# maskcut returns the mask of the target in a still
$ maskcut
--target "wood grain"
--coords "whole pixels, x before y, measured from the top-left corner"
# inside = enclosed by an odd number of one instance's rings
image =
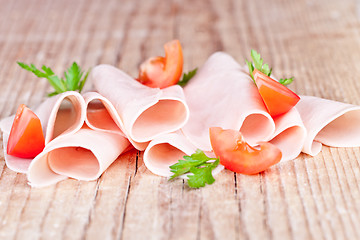
[[[74,60],[86,69],[101,63],[111,64],[123,69],[131,75],[136,76],[140,62],[149,57],[162,54],[162,45],[170,39],[179,38],[183,46],[185,71],[201,65],[213,51],[226,51],[240,62],[249,57],[250,48],[258,49],[274,69],[275,74],[281,76],[296,76],[296,81],[290,87],[300,94],[312,95],[360,105],[360,64],[360,2],[347,0],[292,1],[278,0],[271,1],[203,0],[199,1],[181,0],[125,0],[121,1],[71,0],[58,1],[54,0],[0,0],[0,118],[13,114],[21,102],[35,108],[51,89],[45,81],[39,80],[19,68],[15,61],[22,61],[38,65],[47,64],[60,73]],[[261,174],[250,176],[235,174],[226,170],[217,175],[215,184],[197,190],[189,189],[183,180],[168,181],[149,172],[143,164],[142,153],[135,151],[124,154],[96,181],[90,182],[67,180],[50,187],[40,189],[30,188],[25,175],[16,173],[6,168],[2,152],[0,158],[0,239],[360,239],[360,148],[332,148],[324,147],[321,153],[314,157],[302,154],[295,160],[279,164]],[[93,87],[90,81],[85,88],[89,90]]]

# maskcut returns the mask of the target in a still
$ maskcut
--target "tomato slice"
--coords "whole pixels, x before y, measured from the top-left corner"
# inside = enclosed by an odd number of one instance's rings
[[[257,86],[260,94],[265,104],[268,111],[272,117],[276,117],[289,111],[293,107],[295,106],[300,99],[300,97],[285,86],[281,84],[277,81],[271,78],[259,71],[256,68],[253,72],[254,79]]]
[[[280,150],[273,144],[266,142],[260,142],[259,145],[260,149],[256,149],[252,147],[245,142],[241,133],[237,131],[229,129],[225,130],[219,127],[212,127],[210,130],[210,139],[213,150],[216,156],[220,158],[220,163],[226,168],[237,173],[248,174],[255,174],[263,171],[281,160],[282,154]]]
[[[139,76],[137,80],[143,84],[150,87],[157,88],[164,88],[173,85],[177,84],[181,77],[183,66],[183,57],[181,45],[179,40],[172,40],[164,45],[165,51],[165,57],[157,56],[159,57],[153,57],[141,64],[140,69]]]
[[[10,155],[22,158],[33,158],[36,156],[44,149],[45,143],[44,137],[40,120],[34,112],[33,112],[23,104],[21,104],[18,109],[10,132],[7,148],[7,154]]]

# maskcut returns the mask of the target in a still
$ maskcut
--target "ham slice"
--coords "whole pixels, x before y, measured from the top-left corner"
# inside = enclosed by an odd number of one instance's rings
[[[86,116],[85,103],[84,99],[78,92],[69,91],[49,98],[45,101],[34,111],[41,121],[45,138],[45,144],[49,143],[53,139],[60,136],[70,135],[79,130],[82,126]],[[23,173],[27,172],[31,159],[24,159],[8,155],[6,154],[7,144],[13,121],[14,116],[12,116],[2,120],[0,123],[0,127],[3,132],[4,157],[7,165],[11,170]]]
[[[131,141],[131,139],[128,139],[122,130],[124,127],[120,117],[112,103],[107,99],[98,93],[96,92],[88,92],[83,95],[86,105],[86,117],[85,122],[88,127],[94,130],[101,131],[108,133],[112,133],[117,134]],[[128,147],[125,151],[133,149],[135,142],[127,143]]]
[[[56,138],[46,145],[44,151],[37,156],[31,163],[27,172],[28,179],[31,186],[36,187],[42,187],[50,185],[69,177],[75,179],[88,181],[97,179],[117,158],[118,156],[129,148],[130,144],[128,140],[124,135],[120,128],[122,124],[111,103],[99,94],[94,92],[84,93],[84,103],[82,108],[85,109],[86,117],[82,123],[82,128],[77,132]]]
[[[107,133],[100,131],[95,131],[84,127],[76,133],[55,139],[46,146],[43,152],[38,155],[31,163],[27,172],[29,184],[34,187],[42,187],[50,185],[69,177],[80,180],[84,180],[88,181],[97,179],[120,154],[128,147],[129,143],[127,139],[115,133]]]
[[[306,129],[302,121],[299,113],[296,108],[292,108],[289,112],[283,115],[279,116],[274,119],[275,125],[275,132],[271,138],[270,143],[274,144],[281,150],[282,154],[281,161],[286,161],[294,159],[301,153],[307,134]]]
[[[92,129],[111,133],[115,133],[121,135],[125,137],[125,135],[122,130],[124,127],[122,121],[115,108],[110,101],[98,93],[96,92],[88,92],[83,95],[86,105],[86,124]]]
[[[177,131],[176,133],[164,134],[150,142],[144,153],[143,159],[146,166],[152,173],[162,176],[168,177],[173,174],[169,167],[174,164],[185,155],[191,155],[197,149],[181,131]],[[287,161],[296,158],[301,152],[306,136],[306,130],[302,122],[298,111],[294,108],[285,115],[282,116],[275,119],[276,128],[270,141],[271,143],[276,145],[282,152],[282,157],[281,161]],[[213,170],[213,174],[220,172],[223,168],[223,166],[219,165],[220,166]],[[207,151],[207,156],[214,157],[212,153]]]
[[[120,70],[110,65],[99,65],[92,70],[92,77],[96,90],[113,104],[123,123],[122,130],[138,150],[144,150],[149,141],[163,134],[172,132],[177,130],[184,126],[187,121],[189,116],[189,111],[184,96],[183,92],[181,87],[176,85],[164,89],[150,88],[141,84]]]
[[[164,134],[151,141],[144,153],[143,158],[145,166],[153,173],[162,176],[170,177],[172,174],[170,171],[169,166],[174,164],[185,155],[190,155],[196,151],[196,147],[192,144],[189,141],[182,133],[181,131],[176,131],[178,132],[172,133]]]
[[[209,138],[209,127],[221,127],[225,129],[236,129],[240,130],[249,144],[253,145],[260,141],[268,141],[275,131],[275,124],[265,107],[257,88],[250,77],[236,61],[230,56],[222,52],[217,52],[210,57],[184,89],[185,94],[191,114],[188,122],[183,129],[184,133],[195,146],[205,151],[210,151],[212,150]]]
[[[181,130],[173,133],[164,134],[153,140],[150,143],[146,149],[143,157],[145,166],[153,173],[162,176],[169,177],[173,174],[170,170],[169,166],[175,164],[179,159],[183,159],[183,155],[189,155],[194,154],[197,148],[193,145],[190,142],[182,133]],[[220,165],[213,170],[213,174],[220,172],[224,167]],[[210,157],[215,157],[212,152],[206,152],[206,155]]]
[[[310,96],[301,96],[301,99],[296,107],[299,112],[307,130],[307,135],[305,143],[304,142],[303,152],[313,156],[319,153],[323,144],[334,147],[356,147],[360,146],[360,106],[357,106]]]
[[[283,152],[282,161],[293,159],[302,151],[313,156],[320,152],[322,144],[338,147],[360,147],[360,107],[315,97],[303,96],[297,106],[285,114],[273,119],[269,114],[255,85],[244,68],[239,65],[232,57],[220,51],[212,55],[184,89],[177,85],[162,89],[150,88],[141,84],[117,68],[107,65],[99,65],[93,69],[92,76],[95,87],[99,92],[89,92],[82,96],[76,92],[66,92],[48,99],[35,110],[42,123],[46,144],[44,150],[34,159],[23,159],[7,155],[6,150],[9,135],[14,116],[4,119],[0,123],[0,127],[3,132],[4,154],[7,166],[14,171],[27,173],[30,184],[35,187],[41,187],[53,184],[69,177],[81,180],[96,180],[119,155],[133,146],[139,150],[144,150],[144,162],[148,169],[155,174],[168,177],[172,175],[169,166],[175,163],[185,155],[190,155],[200,148],[209,156],[214,158],[209,137],[209,127],[240,130],[249,145],[255,145],[262,141],[268,141],[276,145]],[[224,168],[220,165],[212,172],[215,174]]]
[[[45,137],[45,148],[38,156],[33,159],[23,159],[7,155],[6,152],[6,147],[14,116],[5,119],[1,121],[0,125],[3,132],[5,159],[8,167],[14,171],[26,173],[30,184],[35,187],[41,187],[53,184],[69,177],[81,180],[92,180],[97,179],[120,154],[129,148],[130,144],[117,124],[121,126],[121,122],[110,102],[97,93],[86,93],[84,97],[76,92],[66,92],[48,99],[41,104],[35,111],[42,123]],[[85,124],[88,123],[89,127]]]
[[[191,113],[189,121],[183,129],[184,133],[195,146],[206,151],[211,151],[211,146],[209,136],[209,128],[217,126],[226,129],[239,129],[247,142],[251,145],[255,145],[261,141],[269,141],[279,147],[283,154],[282,161],[293,159],[297,157],[301,151],[306,135],[306,130],[296,109],[293,109],[287,113],[274,119],[268,113],[256,86],[245,69],[238,64],[230,55],[220,52],[212,55],[186,87],[184,91],[187,99],[189,108]]]
[[[269,114],[253,81],[242,67],[230,56],[219,51],[211,56],[184,89],[190,112],[189,120],[182,130],[175,133],[163,135],[151,141],[144,154],[144,162],[150,171],[161,176],[171,176],[169,167],[184,155],[190,155],[198,148],[208,153],[212,151],[209,135],[209,128],[217,126],[227,129],[235,129],[240,130],[249,144],[254,145],[261,141],[269,141],[277,146],[283,152],[282,161],[293,159],[297,157],[301,151],[306,135],[306,130],[296,109],[293,109],[286,114],[273,119]]]

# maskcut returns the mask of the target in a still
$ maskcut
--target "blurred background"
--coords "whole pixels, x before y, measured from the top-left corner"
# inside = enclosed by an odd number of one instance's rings
[[[48,0],[1,0],[0,15],[0,88],[9,95],[2,95],[0,105],[2,117],[16,110],[2,107],[9,103],[27,102],[31,105],[37,105],[48,86],[45,80],[39,80],[17,67],[16,60],[39,65],[45,64],[52,67],[59,74],[75,60],[86,69],[100,63],[108,63],[118,66],[133,76],[137,76],[139,64],[150,56],[163,55],[163,43],[175,38],[180,39],[183,46],[185,70],[200,66],[210,54],[216,51],[226,51],[243,64],[245,58],[249,58],[250,49],[256,49],[274,69],[274,74],[280,76],[293,76],[297,79],[291,87],[299,93],[331,98],[348,102],[347,93],[352,95],[356,104],[360,102],[354,91],[359,87],[356,80],[353,87],[347,87],[343,80],[358,75],[360,71],[357,63],[359,59],[359,1],[313,1],[309,0],[297,1],[278,0],[238,1],[197,1],[175,0],[171,1],[139,0],[129,1],[107,0],[103,1],[77,0],[52,1]],[[324,84],[318,86],[319,79],[325,79]],[[92,88],[88,83],[87,88]]]

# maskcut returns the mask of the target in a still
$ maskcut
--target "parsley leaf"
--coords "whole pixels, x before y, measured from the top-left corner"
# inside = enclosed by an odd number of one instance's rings
[[[270,76],[270,75],[272,71],[273,70],[269,68],[268,64],[264,64],[262,67],[262,72],[268,76]]]
[[[201,168],[194,167],[190,168],[190,172],[194,174],[192,175],[188,175],[189,180],[188,181],[188,185],[192,188],[197,188],[204,187],[206,183],[210,184],[214,183],[215,179],[212,175],[212,170],[217,167],[219,163],[219,159],[216,159],[216,161],[212,163],[210,163],[205,166]]]
[[[254,62],[250,62],[246,60],[245,60],[248,66],[250,74],[253,80],[254,78],[252,72],[256,69],[260,71],[265,74],[265,75],[270,76],[272,69],[271,70],[268,64],[263,64],[263,60],[261,57],[261,55],[254,50],[252,48],[251,53],[251,57],[253,61]]]
[[[292,78],[279,79],[279,83],[281,83],[283,85],[287,85],[292,83],[294,79],[294,77],[290,77]]]
[[[260,71],[266,75],[270,77],[270,76],[272,72],[272,68],[270,68],[268,64],[263,64],[263,59],[262,59],[260,54],[254,50],[252,48],[251,53],[251,57],[253,61],[254,62],[251,62],[245,59],[245,61],[249,69],[249,72],[252,79],[254,80],[253,72],[255,68],[256,69]],[[292,78],[288,78],[282,79],[279,80],[279,83],[283,85],[287,85],[293,82],[294,78],[293,76]]]
[[[37,69],[34,64],[27,65],[27,64],[21,62],[17,62],[19,66],[26,70],[34,73],[37,77],[42,78],[46,78],[55,91],[47,95],[50,96],[56,95],[63,92],[70,91],[77,91],[81,92],[90,72],[89,69],[83,78],[84,73],[75,61],[64,73],[65,79],[57,77],[51,69],[52,68],[46,67],[44,64],[41,68],[41,70]]]
[[[178,163],[175,164],[170,166],[171,172],[175,173],[171,176],[171,180],[172,179],[188,172],[189,172],[191,167],[195,167],[204,163],[208,161],[209,159],[205,154],[204,152],[198,149],[195,153],[190,156],[186,156],[182,157],[186,160],[178,160]]]
[[[196,73],[198,68],[197,68],[193,69],[194,70],[187,72],[189,73],[184,73],[182,79],[178,82],[178,86],[179,85],[183,87],[189,82]]]
[[[194,175],[188,175],[188,183],[189,187],[195,188],[204,187],[206,183],[211,185],[215,180],[212,175],[212,170],[217,167],[219,163],[219,159],[215,158],[210,158],[206,156],[204,152],[198,149],[195,153],[189,156],[183,156],[184,160],[180,160],[169,168],[172,170],[170,171],[174,173],[170,178],[170,180],[174,179],[174,178],[187,173],[191,173]]]
[[[261,71],[262,69],[263,64],[263,60],[260,55],[260,54],[256,52],[256,51],[252,49],[251,52],[251,56],[254,62],[255,68]]]
[[[249,70],[250,75],[252,79],[254,79],[253,74],[254,68],[253,63],[246,60],[244,61],[247,63]]]

